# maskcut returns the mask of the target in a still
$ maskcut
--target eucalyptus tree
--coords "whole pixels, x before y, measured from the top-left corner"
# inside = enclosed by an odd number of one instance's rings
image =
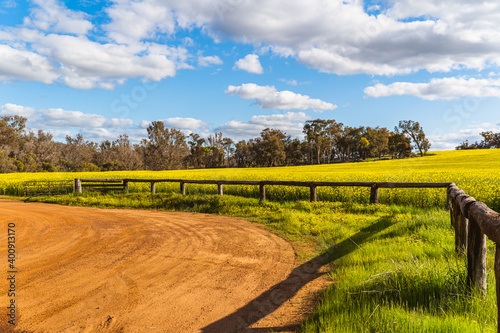
[[[142,144],[144,147],[144,162],[146,167],[151,170],[158,170],[181,169],[185,167],[185,158],[189,155],[189,150],[185,140],[185,135],[178,129],[165,127],[164,123],[160,121],[154,121],[147,127],[148,139],[143,139]]]
[[[422,157],[429,149],[431,145],[429,141],[425,136],[423,129],[418,122],[410,120],[403,120],[399,122],[399,126],[395,128],[396,132],[400,130],[404,134],[410,137],[413,142],[416,146],[419,152]]]

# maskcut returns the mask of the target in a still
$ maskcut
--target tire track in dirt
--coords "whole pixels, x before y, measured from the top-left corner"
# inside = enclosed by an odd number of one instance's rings
[[[249,222],[237,219],[212,215],[133,210],[101,209],[74,207],[0,200],[0,219],[3,230],[13,220],[16,224],[18,279],[19,328],[39,332],[199,332],[203,327],[229,316],[286,278],[296,265],[295,253],[289,243]],[[0,304],[7,304],[8,300],[2,283]],[[5,243],[5,234],[0,234],[0,240]]]

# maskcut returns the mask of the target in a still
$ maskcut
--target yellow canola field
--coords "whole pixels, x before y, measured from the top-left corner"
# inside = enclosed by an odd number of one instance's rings
[[[341,181],[425,182],[453,182],[472,196],[495,209],[500,210],[500,149],[474,150],[433,152],[428,156],[421,158],[333,164],[267,168],[230,168],[162,171],[132,171],[53,173],[16,173],[0,175],[0,194],[22,194],[23,182],[29,180],[64,180],[78,178],[133,178],[156,179],[172,178],[179,179],[249,180]],[[446,189],[380,189],[380,201],[384,203],[407,204],[419,206],[445,205]],[[365,188],[350,188],[341,187],[335,188],[319,187],[318,192],[318,200],[337,200],[359,202],[369,202],[369,190]],[[269,200],[308,200],[309,188],[282,186],[269,186],[266,190]],[[224,194],[258,197],[258,186],[233,185],[224,187]],[[202,185],[188,184],[186,193],[216,193],[216,185]],[[157,183],[157,192],[178,192],[179,184]],[[149,190],[149,184],[131,184],[131,192]]]

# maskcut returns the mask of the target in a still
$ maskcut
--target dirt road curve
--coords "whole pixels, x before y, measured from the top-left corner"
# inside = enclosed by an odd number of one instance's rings
[[[16,278],[17,291],[16,296],[18,328],[36,332],[233,332],[241,331],[264,332],[268,330],[254,328],[286,325],[287,318],[279,319],[277,307],[288,303],[299,287],[285,295],[274,295],[273,290],[280,294],[295,266],[295,255],[291,246],[282,239],[246,221],[212,215],[131,210],[108,210],[0,200],[1,242],[5,256],[7,223],[14,222],[17,248],[16,261],[18,272]],[[8,304],[7,287],[4,278],[0,298],[1,308]],[[268,302],[269,298],[280,301]]]

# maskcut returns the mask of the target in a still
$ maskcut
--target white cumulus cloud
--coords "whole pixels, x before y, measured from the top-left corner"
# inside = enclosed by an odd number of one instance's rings
[[[447,100],[465,97],[500,97],[500,79],[483,79],[456,77],[438,78],[432,79],[427,83],[396,82],[388,85],[378,84],[363,89],[367,97],[382,97],[398,95],[406,95],[415,96],[425,100],[435,100],[442,99]]]
[[[79,111],[75,111],[65,110],[61,108],[57,108],[37,109],[32,107],[19,105],[11,103],[6,103],[0,107],[0,115],[10,116],[15,115],[23,116],[28,118],[28,126],[37,129],[78,129],[101,128],[127,128],[133,125],[132,119],[109,118],[96,114],[90,114]]]
[[[87,19],[87,14],[80,12],[70,10],[57,0],[34,0],[32,1],[36,6],[31,11],[31,16],[26,18],[24,23],[29,26],[31,26],[44,31],[49,31],[59,33],[65,33],[81,35],[85,34],[93,28],[93,24]]]
[[[213,65],[220,65],[223,63],[221,59],[217,56],[205,56],[199,55],[198,58],[198,64],[202,67],[207,67]]]
[[[301,137],[304,123],[309,117],[303,112],[288,112],[285,114],[259,115],[254,116],[248,121],[244,121],[232,120],[218,127],[213,131],[218,132],[222,132],[224,136],[230,137],[237,140],[253,138],[259,136],[262,131],[266,128],[273,128],[278,129],[294,137]]]
[[[184,130],[195,131],[201,129],[207,128],[208,124],[207,122],[197,119],[191,118],[174,117],[170,118],[162,119],[157,120],[164,123],[166,127],[179,129]],[[139,126],[142,128],[147,128],[151,123],[151,121],[142,120]]]
[[[405,74],[422,70],[433,72],[447,72],[457,68],[481,69],[500,65],[500,31],[496,28],[500,18],[500,2],[493,0],[486,0],[479,4],[471,0],[457,1],[453,0],[391,1],[380,3],[379,13],[374,14],[365,10],[363,1],[285,0],[270,0],[236,1],[216,0],[208,2],[201,0],[163,0],[162,5],[175,12],[179,27],[184,28],[200,27],[216,40],[229,37],[238,42],[270,47],[271,51],[280,56],[295,57],[308,66],[327,73],[346,74],[363,73],[381,75]]]
[[[112,21],[105,26],[109,36],[118,43],[135,43],[146,38],[150,39],[155,37],[156,34],[161,34],[166,33],[170,34],[174,32],[175,24],[174,14],[169,7],[161,3],[161,1],[151,0],[153,1],[117,1],[111,7],[107,8],[107,12]]]
[[[259,56],[255,54],[249,54],[243,58],[240,59],[235,62],[234,69],[238,69],[246,71],[250,73],[259,74],[263,74],[263,69],[259,60]]]
[[[287,90],[283,91],[279,91],[273,86],[260,86],[253,83],[247,83],[240,86],[228,86],[225,94],[232,95],[237,95],[244,99],[255,99],[256,102],[261,108],[266,109],[295,110],[293,109],[303,110],[312,109],[313,111],[320,112],[327,110],[333,110],[338,107],[331,103],[326,102],[319,99],[313,99],[308,96],[295,93]]]
[[[432,150],[452,150],[461,143],[467,140],[471,144],[482,141],[484,137],[480,136],[481,132],[491,131],[495,133],[500,132],[500,123],[496,124],[490,123],[474,123],[465,128],[449,133],[437,133],[439,134],[431,133],[426,136],[432,144]]]
[[[17,80],[36,81],[50,84],[56,81],[59,76],[59,70],[50,60],[36,53],[27,50],[17,49],[7,45],[0,45],[0,80],[5,81]]]
[[[79,37],[51,34],[39,40],[34,44],[35,50],[62,64],[62,73],[66,84],[75,88],[86,89],[97,87],[104,83],[113,83],[125,78],[143,77],[152,81],[158,81],[166,77],[174,76],[176,71],[175,63],[164,54],[157,52],[146,53],[145,55],[139,56],[130,48],[124,45],[110,44],[105,45]]]
[[[159,2],[141,1],[120,1],[107,8],[110,19],[110,23],[94,27],[89,14],[68,9],[61,0],[35,0],[29,14],[24,20],[23,24],[16,27],[0,27],[0,81],[12,81],[21,80],[42,82],[48,84],[61,83],[76,89],[90,89],[95,88],[112,89],[118,84],[122,84],[128,79],[135,78],[145,81],[158,81],[175,75],[177,69],[194,68],[187,63],[191,56],[184,46],[172,46],[156,42],[158,35],[172,32],[172,12]],[[95,38],[95,29],[103,31],[105,35]],[[208,63],[217,59],[206,59]]]
[[[208,126],[208,123],[198,119],[191,118],[173,117],[174,118],[169,118],[161,120],[165,123],[165,125],[169,127],[176,128],[185,129],[194,131]]]
[[[0,115],[5,116],[12,116],[16,115],[28,118],[35,114],[36,110],[33,108],[10,103],[7,103],[1,106],[0,107]]]
[[[79,89],[101,88],[110,89],[130,78],[158,81],[174,75],[176,69],[193,68],[189,61],[198,61],[200,66],[218,63],[217,55],[199,58],[187,52],[186,47],[194,47],[190,42],[180,46],[167,46],[179,31],[191,31],[198,29],[217,42],[223,39],[267,49],[274,55],[294,58],[307,66],[322,72],[344,75],[363,73],[377,75],[395,75],[412,73],[422,70],[430,72],[447,72],[464,69],[480,70],[497,68],[500,64],[500,2],[493,0],[478,1],[468,0],[423,0],[419,1],[407,0],[379,2],[376,14],[366,10],[364,1],[286,0],[254,0],[250,1],[204,0],[115,0],[105,7],[105,24],[87,14],[69,9],[61,0],[34,0],[30,13],[19,27],[0,27],[0,81],[25,80],[43,82],[47,84],[60,83]],[[250,54],[236,61],[234,68],[260,74],[264,72],[257,54]]]

